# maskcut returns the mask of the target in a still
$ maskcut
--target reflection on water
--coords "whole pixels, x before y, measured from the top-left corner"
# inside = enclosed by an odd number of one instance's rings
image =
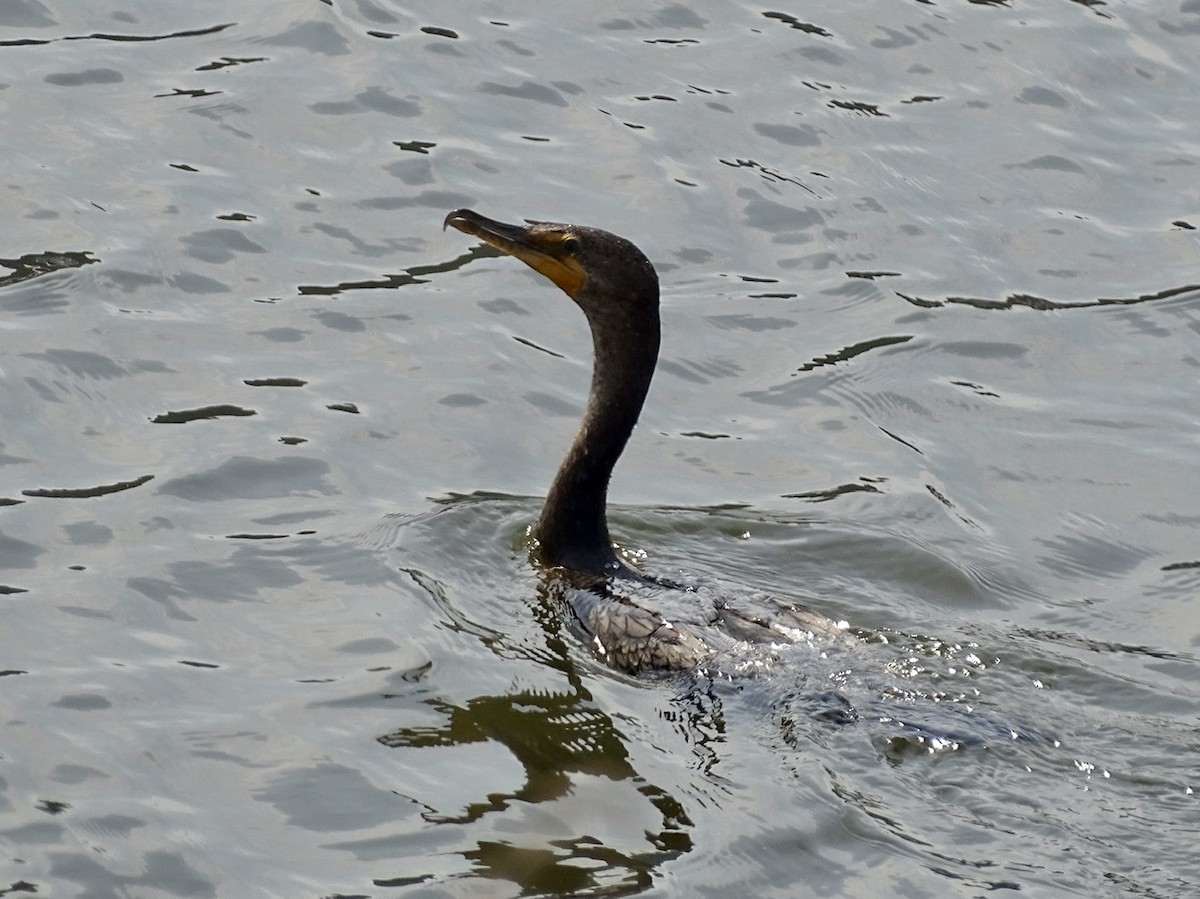
[[[589,834],[554,840],[544,849],[522,848],[506,842],[481,841],[476,850],[463,853],[480,876],[514,881],[526,890],[561,894],[601,888],[623,891],[651,886],[653,868],[693,848],[687,831],[692,825],[681,803],[661,789],[644,781],[630,764],[623,740],[612,718],[597,708],[576,677],[574,693],[545,693],[525,691],[510,695],[473,697],[466,707],[454,707],[432,699],[429,705],[447,720],[443,727],[404,728],[379,738],[386,746],[427,748],[488,741],[505,747],[525,770],[525,783],[510,793],[491,793],[452,815],[429,809],[422,816],[432,824],[470,824],[490,812],[502,812],[515,803],[534,805],[558,801],[579,790],[578,780],[603,778],[615,786],[625,782],[631,790],[622,804],[643,800],[661,816],[658,830],[644,832],[645,848],[611,846]],[[605,828],[600,815],[591,832],[601,832]]]
[[[12,271],[0,279],[0,288],[66,268],[73,268],[101,261],[87,252],[67,252],[63,253],[45,252],[34,254],[27,254],[15,259],[0,259],[0,264]]]
[[[892,4],[772,12],[697,0],[627,10],[505,3],[422,11],[377,4],[127,4],[111,8],[20,0],[0,4],[4,227],[0,228],[0,725],[0,892],[90,896],[683,895],[916,895],[1192,896],[1196,891],[1197,499],[1195,476],[1200,289],[1196,285],[1194,6]],[[652,598],[664,614],[710,628],[716,592],[801,603],[849,626],[847,641],[747,649],[726,632],[729,664],[668,676],[626,676],[606,666],[527,563],[525,536],[585,396],[590,350],[578,311],[523,272],[438,231],[446,211],[464,205],[499,215],[594,223],[635,239],[663,275],[664,350],[648,406],[614,480],[614,535],[648,572],[709,589]]]

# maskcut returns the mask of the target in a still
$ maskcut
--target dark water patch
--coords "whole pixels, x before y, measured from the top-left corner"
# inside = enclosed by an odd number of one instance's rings
[[[211,295],[226,294],[232,292],[232,288],[228,285],[209,277],[190,272],[183,272],[168,277],[168,283],[173,287],[187,294],[200,295]]]
[[[366,638],[359,640],[355,640],[337,647],[336,651],[353,654],[369,654],[378,655],[397,651],[399,648],[396,643],[386,638]]]
[[[1016,99],[1018,103],[1046,106],[1057,109],[1067,109],[1069,105],[1065,98],[1057,92],[1048,88],[1034,86],[1023,89],[1018,95]]]
[[[860,355],[875,350],[906,343],[914,339],[914,335],[896,335],[870,339],[814,359],[797,368],[797,373],[807,372],[825,366],[846,362]]]
[[[204,37],[220,33],[234,26],[232,22],[196,29],[173,31],[161,34],[147,35],[142,35],[98,32],[85,35],[77,35],[65,36],[59,40],[78,41],[94,40],[120,42],[149,42],[181,38]]]
[[[49,779],[54,782],[69,785],[84,783],[95,780],[105,780],[109,777],[102,771],[92,766],[72,764],[59,764],[50,772]]]
[[[1093,638],[1078,633],[1065,631],[1033,628],[1021,628],[1019,633],[1023,636],[1046,642],[1079,648],[1102,656],[1125,655],[1143,656],[1159,660],[1178,660],[1196,662],[1196,658],[1158,648]]]
[[[267,252],[266,248],[252,241],[243,232],[232,229],[210,229],[186,235],[181,239],[186,255],[204,262],[215,264],[223,264],[233,260],[240,254],[245,253],[261,254]]]
[[[124,76],[115,70],[106,68],[99,68],[67,73],[55,73],[44,76],[44,80],[51,85],[76,87],[97,84],[112,84],[124,82]]]
[[[781,22],[794,29],[820,37],[832,37],[831,33],[825,29],[814,24],[802,21],[790,14],[773,11],[766,11],[761,14],[766,18]]]
[[[414,886],[422,883],[426,883],[436,879],[436,875],[430,874],[421,876],[409,877],[404,876],[389,878],[385,878],[381,879],[377,878],[372,880],[373,885],[383,888]]]
[[[13,271],[0,278],[0,289],[17,283],[65,269],[76,268],[100,262],[90,251],[78,252],[71,251],[59,252],[48,252],[26,254],[16,258],[0,258],[0,265]]]
[[[148,286],[163,284],[163,278],[157,275],[110,266],[106,266],[103,270],[98,273],[98,280],[105,285],[125,293],[137,292]]]
[[[564,399],[560,396],[540,391],[532,391],[524,394],[523,399],[536,408],[548,415],[564,418],[573,418],[578,416],[580,412],[579,406],[572,402]]]
[[[889,117],[887,113],[883,112],[878,105],[861,101],[837,100],[831,100],[828,104],[830,108],[839,109],[859,114],[865,116],[883,118]]]
[[[37,0],[13,0],[0,8],[0,25],[7,27],[38,28],[47,28],[55,26],[61,23],[49,16],[49,10]]]
[[[745,201],[743,217],[748,227],[775,235],[774,240],[786,243],[799,243],[809,241],[804,232],[826,223],[824,216],[818,209],[810,207],[802,209],[784,204],[764,197],[756,191],[748,189],[738,190],[738,197]]]
[[[159,492],[196,502],[216,502],[232,499],[249,499],[286,496],[300,494],[332,495],[338,492],[325,480],[330,470],[328,463],[318,459],[297,457],[268,460],[244,456],[236,456],[205,472],[167,480],[159,488]]]
[[[339,33],[335,26],[326,22],[301,22],[276,35],[260,38],[264,45],[294,48],[329,57],[343,56],[351,53],[350,44],[346,37]]]
[[[1048,171],[1063,174],[1071,174],[1086,175],[1085,169],[1077,163],[1058,155],[1046,154],[1024,162],[1011,164],[1015,168],[1019,168]]]
[[[130,374],[129,370],[119,365],[110,358],[94,352],[68,349],[49,349],[41,353],[26,354],[28,358],[41,360],[51,364],[60,371],[79,378],[99,380],[103,381],[126,376]]]
[[[52,704],[57,707],[77,711],[96,711],[108,709],[112,707],[111,701],[104,697],[91,693],[78,693],[64,696]]]
[[[426,190],[418,194],[398,197],[377,197],[359,201],[357,205],[361,208],[370,210],[389,211],[412,208],[425,208],[435,211],[442,211],[449,208],[457,208],[469,203],[472,198],[468,195],[448,190]]]
[[[811,378],[796,379],[794,373],[788,376],[792,379],[784,383],[771,385],[764,389],[758,389],[742,392],[739,396],[753,403],[779,407],[793,407],[815,398],[821,389],[816,380]],[[660,369],[665,367],[660,362]]]
[[[220,95],[223,91],[196,89],[174,88],[166,93],[155,94],[154,98],[186,97],[192,99],[197,99]]]
[[[154,475],[147,474],[128,481],[123,481],[91,487],[77,488],[37,488],[22,490],[22,495],[32,497],[62,499],[83,499],[100,497],[136,488],[154,479]]]
[[[1084,574],[1091,578],[1116,579],[1128,574],[1152,556],[1148,549],[1093,534],[1077,533],[1066,533],[1043,539],[1038,542],[1050,553],[1040,561],[1051,570],[1061,574],[1074,575]]]
[[[692,38],[652,38],[650,39],[644,39],[643,43],[654,45],[681,46],[698,45],[701,43],[698,39]]]
[[[324,310],[314,313],[314,319],[325,327],[347,333],[361,333],[367,329],[367,325],[360,318],[341,312],[330,310]]]
[[[170,564],[165,577],[138,576],[127,579],[128,588],[168,608],[174,618],[185,621],[198,619],[180,610],[183,603],[207,603],[252,602],[264,592],[294,588],[303,581],[295,568],[284,559],[265,557],[259,552],[257,544],[242,545],[228,558],[219,562],[196,560],[178,560]]]
[[[255,523],[265,526],[273,526],[302,524],[333,517],[337,514],[331,510],[320,510],[306,509],[302,511],[295,511],[265,516],[255,519]],[[297,533],[309,533],[306,531],[301,531]]]
[[[748,314],[723,315],[707,316],[706,320],[723,329],[731,329],[744,330],[756,333],[763,332],[777,331],[796,327],[798,323],[790,319],[772,316],[763,316]]]
[[[1027,358],[1029,354],[1029,349],[1020,344],[978,340],[960,340],[941,343],[934,348],[938,351],[966,358],[983,360],[1014,361]]]
[[[907,448],[921,455],[925,455],[924,451],[910,441],[905,439],[893,431],[881,426],[877,426],[881,432],[893,440]]]
[[[405,270],[399,274],[389,275],[379,279],[342,282],[335,285],[299,285],[298,292],[302,295],[335,295],[354,290],[393,289],[409,285],[426,283],[430,280],[427,276],[459,270],[472,260],[483,258],[494,258],[500,253],[489,246],[482,244],[447,262],[415,266]]]
[[[1200,561],[1189,561],[1183,562],[1172,563],[1165,565],[1160,569],[1163,571],[1179,571],[1189,569],[1200,569]]]
[[[17,845],[33,846],[40,845],[52,845],[59,842],[65,830],[59,825],[51,823],[43,823],[39,822],[20,827],[6,833],[6,839]]]
[[[430,150],[437,147],[437,142],[417,140],[409,141],[394,141],[393,144],[402,150],[425,155],[428,155]]]
[[[178,424],[201,420],[206,420],[224,417],[243,417],[256,415],[257,411],[229,404],[219,404],[186,410],[171,411],[155,416],[149,420],[155,423]]]
[[[299,328],[291,327],[280,327],[254,332],[253,334],[274,342],[292,344],[301,342],[307,336],[308,332]],[[265,386],[260,383],[252,384],[248,381],[243,381],[250,386]],[[302,382],[292,386],[302,386]]]
[[[940,300],[920,298],[897,291],[897,295],[914,305],[926,308],[935,308],[947,305],[965,305],[988,310],[1008,310],[1018,308],[1025,308],[1041,311],[1054,311],[1116,305],[1133,305],[1170,299],[1195,294],[1200,295],[1200,285],[1188,284],[1183,286],[1130,297],[1085,299],[1081,300],[1054,300],[1027,294],[1014,294],[1002,300],[962,297],[949,297]]]
[[[564,108],[569,105],[559,92],[544,84],[526,80],[520,84],[510,86],[492,82],[483,82],[476,88],[480,93],[498,96],[529,100],[548,105]]]
[[[304,768],[298,767],[277,776],[271,784],[255,792],[255,799],[270,804],[286,817],[290,825],[322,833],[333,833],[358,830],[395,821],[416,813],[416,809],[406,802],[397,807],[381,799],[390,795],[371,784],[359,770],[341,765],[325,762]]]
[[[354,252],[365,257],[376,257],[386,255],[395,251],[402,242],[394,240],[377,243],[367,243],[357,236],[350,228],[330,225],[323,223],[315,223],[314,229],[333,238],[344,242],[354,250]],[[379,199],[380,205],[387,206],[392,202],[388,199]]]
[[[379,113],[395,117],[408,118],[420,116],[422,111],[421,105],[413,100],[395,97],[382,88],[374,87],[358,93],[349,101],[329,101],[312,104],[309,108],[318,115],[343,115],[367,112]]]
[[[111,543],[114,537],[114,533],[110,527],[95,521],[83,521],[63,526],[63,531],[72,545],[83,546],[102,546]]]
[[[54,800],[41,800],[34,806],[40,811],[53,815],[61,814],[72,807],[67,803]]]
[[[104,895],[108,896],[135,895],[143,891],[165,895],[206,899],[218,896],[217,886],[194,867],[188,864],[182,853],[172,851],[154,850],[143,853],[140,858],[140,871],[136,876],[117,873],[110,870],[97,859],[80,853],[53,853],[49,873],[61,882],[76,883],[82,891],[80,895]]]
[[[659,369],[687,381],[698,384],[707,384],[718,379],[732,379],[742,373],[743,369],[731,360],[720,358],[708,358],[706,359],[688,359],[680,361],[669,359],[660,360]]]
[[[976,396],[991,398],[1000,398],[1000,394],[981,385],[966,381],[955,380],[948,382],[955,386],[961,387],[972,392]]]
[[[494,314],[513,314],[521,316],[527,316],[531,314],[527,309],[510,298],[499,297],[493,300],[486,300],[479,303],[481,309]],[[535,349],[543,349],[519,337],[515,337],[518,341]]]
[[[868,280],[876,280],[881,278],[894,277],[901,277],[903,273],[892,271],[848,271],[845,273],[848,278],[856,278]]]
[[[918,43],[919,37],[915,31],[906,33],[887,27],[883,27],[879,30],[886,36],[873,39],[870,44],[873,48],[885,51],[903,50],[912,47]],[[989,2],[989,0],[982,0],[982,2]]]
[[[440,404],[454,408],[471,408],[486,405],[487,400],[475,394],[459,393],[445,395],[438,400]]]
[[[783,494],[783,498],[796,499],[802,499],[814,502],[827,502],[848,494],[861,492],[872,493],[880,493],[884,492],[877,486],[879,478],[873,482],[867,478],[863,478],[858,482],[849,483],[822,490]]]
[[[754,126],[756,132],[778,143],[794,147],[815,147],[821,144],[819,133],[814,127],[810,126],[772,125],[774,124],[759,123]],[[786,180],[781,178],[777,180]]]
[[[273,378],[244,379],[242,383],[252,387],[303,387],[307,385],[307,381],[299,378],[281,377]]]
[[[213,71],[229,67],[269,61],[267,57],[223,57],[213,62],[197,67],[196,71],[200,72],[207,71]]]
[[[407,184],[414,187],[434,183],[436,179],[433,173],[433,160],[423,159],[406,159],[391,163],[384,167],[385,171]]]

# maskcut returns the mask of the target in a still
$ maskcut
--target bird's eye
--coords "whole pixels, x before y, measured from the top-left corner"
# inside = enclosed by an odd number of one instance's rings
[[[576,255],[581,248],[581,241],[576,237],[572,235],[568,235],[562,240],[560,245],[563,251],[572,256]]]

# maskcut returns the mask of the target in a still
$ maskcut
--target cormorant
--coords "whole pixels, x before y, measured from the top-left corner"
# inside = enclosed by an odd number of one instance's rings
[[[615,579],[648,582],[667,588],[678,586],[634,571],[615,554],[607,526],[606,501],[609,478],[639,417],[655,370],[660,343],[659,284],[656,271],[643,252],[627,239],[597,228],[547,222],[518,225],[501,223],[464,208],[450,212],[443,222],[517,258],[551,280],[583,310],[591,330],[594,359],[590,392],[578,432],[555,476],[533,533],[541,565],[560,570],[582,593],[570,604],[602,656],[614,666],[627,670],[691,668],[712,653],[704,639],[607,588]],[[740,639],[792,640],[841,630],[833,622],[802,607],[776,603],[771,616],[746,612],[718,599],[713,618]]]

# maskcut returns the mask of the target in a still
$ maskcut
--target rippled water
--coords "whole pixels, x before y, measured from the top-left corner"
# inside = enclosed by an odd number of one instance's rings
[[[835,895],[1193,896],[1197,889],[1200,592],[1200,272],[1199,5],[1134,3],[746,4],[448,4],[415,13],[396,3],[103,3],[9,0],[0,6],[0,112],[4,117],[0,273],[0,893],[60,896]],[[845,645],[780,649],[763,674],[620,675],[593,659],[525,560],[525,534],[581,406],[590,361],[582,316],[546,282],[439,225],[459,205],[503,219],[548,218],[604,226],[641,244],[663,275],[664,353],[646,411],[614,482],[614,535],[650,571],[803,601],[851,627]]]

